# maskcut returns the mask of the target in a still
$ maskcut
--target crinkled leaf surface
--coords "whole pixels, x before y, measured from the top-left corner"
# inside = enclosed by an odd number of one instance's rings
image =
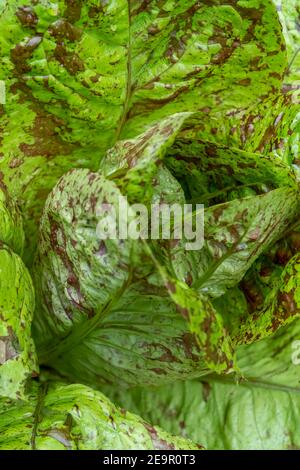
[[[228,290],[228,292],[213,302],[214,307],[222,313],[223,320],[235,343],[240,344],[251,343],[265,337],[270,336],[282,326],[293,322],[299,315],[299,232],[287,231],[286,236],[277,243],[273,245],[271,249],[257,259],[238,286]]]
[[[250,108],[241,120],[238,125],[234,127],[231,135],[236,141],[238,146],[246,150],[253,151],[266,155],[272,153],[275,157],[279,157],[289,165],[299,165],[299,142],[300,120],[300,113],[299,98],[292,93],[288,93],[272,97],[264,101],[254,108]]]
[[[44,385],[32,384],[29,393],[29,400],[25,402],[0,399],[0,449],[11,450],[114,450],[188,449],[197,449],[201,447],[181,437],[175,437],[155,426],[148,424],[139,417],[115,406],[101,393],[79,384],[69,385],[51,383],[50,386]]]
[[[184,198],[180,193],[180,186],[171,175],[167,175],[168,169],[162,165],[165,155],[174,142],[184,124],[193,113],[176,113],[152,126],[142,134],[133,139],[119,141],[113,148],[109,150],[101,161],[99,171],[108,178],[113,180],[124,195],[128,198],[130,203],[137,203],[142,202],[148,206],[150,202],[157,202],[158,197],[161,201],[165,195],[167,201],[171,202],[171,196],[173,188],[178,185],[172,198],[173,202],[184,202]],[[165,192],[170,192],[168,197]],[[162,181],[167,178],[169,181]]]
[[[34,326],[34,333],[41,360],[69,377],[97,386],[106,381],[119,380],[129,384],[151,384],[168,382],[174,379],[202,375],[208,368],[219,372],[231,370],[234,365],[234,356],[231,343],[219,313],[204,294],[219,296],[238,283],[255,260],[272,242],[276,241],[296,217],[299,204],[294,174],[288,166],[273,157],[261,157],[234,149],[209,147],[217,153],[217,157],[197,140],[192,150],[197,156],[194,163],[190,143],[186,141],[187,151],[181,141],[169,150],[179,130],[188,116],[183,112],[170,117],[152,127],[138,138],[120,142],[107,155],[98,174],[87,170],[73,170],[62,178],[48,198],[42,220],[38,255],[35,266],[38,305]],[[223,171],[243,182],[249,181],[255,172],[259,181],[257,185],[263,191],[268,183],[279,187],[268,193],[209,207],[206,214],[205,246],[201,251],[190,254],[175,243],[151,244],[151,250],[145,241],[128,239],[101,239],[96,230],[105,223],[103,204],[109,205],[113,214],[120,213],[122,198],[149,203],[167,197],[168,202],[184,201],[187,190],[181,182],[177,165],[183,163],[186,174],[195,171],[196,176],[204,174],[200,165],[208,165],[213,161],[211,180]],[[242,331],[254,340],[269,333],[270,324],[279,325],[275,309],[271,309],[268,326],[256,316],[248,326],[241,322]],[[243,336],[238,326],[233,341],[240,343]],[[186,160],[179,158],[186,150],[189,154]],[[240,160],[231,161],[232,155],[238,155]],[[153,327],[156,331],[155,340],[150,332]],[[136,216],[130,207],[131,221]],[[162,328],[173,322],[172,328]],[[181,155],[175,153],[179,147]],[[186,348],[187,340],[191,347]]]
[[[33,247],[34,236],[42,205],[49,191],[64,172],[74,166],[84,166],[95,170],[105,150],[113,146],[119,138],[134,137],[152,123],[178,111],[201,111],[210,129],[209,116],[244,108],[279,89],[287,60],[278,16],[271,0],[232,1],[228,3],[221,0],[201,3],[194,0],[163,2],[155,0],[144,2],[119,0],[112,2],[87,1],[50,3],[44,0],[29,5],[25,0],[1,1],[1,33],[0,50],[2,58],[0,76],[6,83],[6,105],[1,107],[2,142],[1,147],[1,176],[9,189],[22,203],[25,215],[26,236]]]
[[[258,256],[279,237],[296,216],[299,206],[297,191],[296,177],[291,168],[275,157],[259,155],[196,140],[192,141],[180,138],[168,149],[169,142],[168,135],[173,128],[173,140],[177,127],[185,125],[188,115],[180,114],[171,117],[136,139],[120,143],[108,153],[100,166],[133,201],[148,201],[152,194],[152,201],[184,204],[185,200],[182,191],[196,202],[213,201],[223,197],[238,198],[229,202],[209,207],[205,213],[205,248],[194,252],[189,252],[183,248],[185,243],[171,244],[167,250],[168,262],[172,267],[177,277],[197,289],[201,288],[210,294],[219,295],[227,288],[237,284]],[[286,187],[258,196],[239,199],[244,195],[259,192],[265,192],[267,187]],[[159,139],[162,134],[165,142],[158,153]],[[164,165],[157,168],[164,155],[162,152],[167,153]],[[158,184],[158,178],[165,179],[164,184]],[[166,196],[166,187],[173,188]],[[155,146],[151,137],[155,135]]]
[[[22,218],[17,206],[11,199],[8,195],[7,191],[0,186],[0,242],[4,243],[17,253],[21,255],[23,251],[24,239],[24,234],[23,227]]]
[[[249,153],[256,153],[254,157],[258,160],[259,156],[272,154],[276,157],[280,157],[285,162],[291,166],[291,162],[299,166],[299,117],[300,113],[299,97],[295,92],[291,91],[286,93],[274,94],[258,103],[253,104],[247,108],[246,112],[237,110],[231,113],[227,113],[225,117],[221,115],[209,121],[212,129],[209,133],[203,125],[203,117],[197,113],[188,121],[181,133],[182,138],[190,141],[190,146],[197,146],[197,139],[209,150],[217,145],[223,148],[227,147],[229,152],[236,154],[236,159],[239,154],[241,159],[243,154],[234,149],[244,150]]]
[[[41,300],[44,306],[55,304],[55,315],[59,321],[50,326],[48,333],[52,332],[64,335],[83,316],[87,317],[106,305],[109,300],[116,296],[132,282],[133,270],[136,280],[152,273],[153,269],[152,261],[139,240],[125,239],[102,239],[96,231],[102,226],[107,215],[105,207],[110,205],[113,214],[117,214],[128,196],[136,197],[141,180],[141,172],[147,179],[147,186],[151,186],[150,197],[155,186],[161,187],[160,180],[152,185],[154,176],[159,172],[161,160],[168,144],[176,135],[185,115],[175,115],[152,128],[135,141],[119,143],[112,155],[110,151],[108,159],[99,173],[94,173],[88,170],[79,170],[71,172],[61,179],[49,198],[45,208],[41,226],[40,248],[36,265],[41,272],[37,277],[37,285],[41,285],[42,294],[47,298]],[[126,173],[119,176],[119,170],[125,166]],[[129,220],[134,218],[134,212],[129,210]],[[50,298],[55,289],[58,299]],[[84,281],[85,287],[80,286],[80,280]],[[60,282],[56,282],[56,278],[60,278]],[[159,134],[159,138],[152,137]],[[52,321],[48,315],[48,321]]]
[[[24,385],[29,376],[37,372],[35,349],[31,337],[31,326],[35,302],[33,286],[30,276],[20,257],[14,251],[22,254],[24,238],[22,219],[17,207],[9,197],[5,189],[0,188],[0,396],[8,396],[14,398],[24,396]]]
[[[300,276],[299,253],[289,261],[283,270],[278,280],[272,287],[265,297],[261,309],[252,313],[241,326],[238,336],[238,341],[242,343],[260,339],[266,334],[270,335],[276,331],[279,327],[292,321],[300,314]]]
[[[0,395],[14,398],[24,396],[24,387],[28,378],[32,375],[37,373],[37,367],[35,354],[35,350],[31,336],[31,326],[34,309],[34,292],[30,276],[21,259],[8,248],[0,242]]]
[[[193,307],[188,288],[180,294],[180,298],[173,302],[142,240],[101,240],[96,235],[97,223],[101,222],[101,214],[97,217],[97,206],[104,200],[118,208],[120,193],[115,183],[87,170],[76,170],[61,179],[48,200],[42,221],[40,245],[35,271],[38,305],[34,326],[35,339],[39,348],[42,362],[46,362],[68,375],[95,385],[104,381],[122,380],[128,383],[146,383],[165,382],[180,376],[200,375],[207,370],[203,353],[192,336],[181,310]],[[222,325],[215,325],[213,342],[222,340],[224,333]],[[203,315],[202,321],[209,317],[210,311],[205,309],[202,301]],[[210,344],[209,331],[204,340]]]
[[[298,218],[299,108],[297,93],[299,78],[299,9],[295,0],[204,1],[163,2],[155,0],[140,2],[134,0],[37,2],[1,1],[0,78],[6,81],[6,104],[0,107],[1,131],[0,168],[0,314],[0,392],[13,398],[19,397],[28,376],[36,371],[30,328],[34,298],[30,278],[19,257],[23,244],[22,220],[8,193],[23,206],[27,239],[34,250],[36,227],[46,196],[62,174],[73,167],[58,183],[47,202],[41,225],[39,249],[34,270],[38,299],[34,331],[41,361],[68,377],[98,387],[108,383],[159,385],[173,382],[171,387],[120,392],[118,400],[176,433],[189,436],[211,448],[295,448],[300,446],[298,429],[299,387],[297,368],[291,361],[291,342],[299,335],[299,321],[292,322],[299,313],[299,255],[291,248],[287,237],[274,244],[281,235],[289,237],[290,224]],[[30,392],[30,403],[0,400],[0,447],[9,448],[169,448],[191,445],[177,440],[114,407],[104,396],[81,385],[52,385],[48,388],[34,384]],[[108,203],[116,210],[125,196],[131,202],[208,203],[206,241],[202,252],[187,256],[179,243],[148,244],[141,240],[103,240],[98,237],[99,208]],[[285,324],[292,323],[267,340],[257,341]],[[241,384],[235,385],[236,376],[228,374],[232,369],[241,370]],[[238,347],[238,362],[235,366],[233,345],[257,342]],[[228,373],[224,376],[211,374],[200,380],[210,370]],[[275,6],[280,18],[287,47],[286,51]],[[26,258],[29,262],[33,250],[26,250]],[[196,378],[183,384],[174,380]]]
[[[181,184],[185,191],[187,202],[213,203],[226,201],[231,198],[229,194],[234,193],[234,198],[239,198],[284,186],[296,187],[297,183],[296,176],[292,168],[273,155],[263,155],[259,153],[248,152],[234,147],[203,141],[191,135],[190,137],[178,138],[167,153],[165,160],[166,166]]]
[[[297,191],[289,188],[280,188],[262,195],[233,200],[229,202],[209,207],[205,212],[205,232],[204,247],[200,250],[190,252],[183,249],[183,242],[171,250],[170,257],[172,266],[177,276],[182,280],[187,280],[193,288],[214,297],[223,294],[227,288],[233,287],[240,282],[257,257],[278,239],[295,218],[299,209],[299,200]]]
[[[233,358],[230,345],[220,317],[210,304],[208,299],[201,298],[186,285],[163,275],[150,248],[144,240],[101,238],[96,230],[105,223],[106,212],[103,213],[103,204],[110,205],[110,211],[118,215],[124,197],[132,201],[142,200],[147,204],[165,197],[171,201],[179,197],[184,203],[184,196],[179,184],[163,164],[164,155],[176,136],[187,115],[181,113],[171,117],[154,126],[134,140],[121,142],[107,155],[100,172],[94,173],[88,170],[73,170],[63,177],[48,198],[42,220],[38,255],[35,265],[35,275],[38,303],[34,326],[34,333],[41,361],[56,368],[66,375],[96,386],[107,381],[120,380],[130,384],[143,383],[164,383],[179,377],[200,376],[210,368],[219,372],[232,368]],[[132,222],[136,216],[130,205],[129,218]],[[141,186],[143,178],[147,184]]]
[[[217,312],[208,298],[198,294],[184,283],[171,278],[160,268],[160,273],[166,284],[170,296],[175,303],[178,310],[188,322],[189,328],[194,335],[198,344],[205,352],[205,360],[206,364],[209,368],[219,373],[232,371],[235,365],[234,360],[235,359],[230,338],[226,333],[221,316]]]
[[[250,346],[242,346],[238,352],[238,364],[245,378],[238,384],[228,377],[219,379],[207,376],[205,381],[194,380],[158,388],[138,388],[128,391],[111,389],[105,391],[121,405],[135,412],[139,412],[144,418],[162,426],[170,432],[201,441],[207,449],[299,449],[300,445],[299,423],[300,419],[299,352],[300,324],[298,320],[271,337]]]

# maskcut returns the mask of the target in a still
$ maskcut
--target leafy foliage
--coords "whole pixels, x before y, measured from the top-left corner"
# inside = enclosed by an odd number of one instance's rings
[[[1,399],[0,423],[0,449],[23,450],[56,450],[139,449],[192,449],[196,450],[201,448],[180,437],[175,437],[155,426],[150,425],[140,418],[115,406],[102,394],[82,385],[66,385],[62,383],[37,385],[33,383],[29,392],[29,400],[25,402],[8,401],[7,399]]]
[[[177,112],[199,111],[204,116],[229,112],[238,109],[246,109],[252,102],[279,89],[286,64],[286,59],[279,21],[271,0],[253,0],[249,3],[234,1],[230,4],[222,1],[200,3],[194,0],[186,0],[178,4],[174,2],[119,0],[113,2],[81,1],[75,3],[67,0],[49,4],[48,0],[41,0],[30,6],[23,0],[1,1],[1,31],[0,52],[4,59],[1,66],[1,78],[6,81],[7,103],[1,125],[4,129],[2,145],[3,159],[1,166],[4,182],[23,206],[28,243],[33,244],[38,219],[46,196],[61,175],[70,168],[85,166],[95,171],[102,156],[118,139],[131,137],[143,132],[148,125]]]
[[[24,238],[21,216],[16,206],[5,191],[0,189],[0,287],[1,291],[0,312],[0,396],[8,396],[12,398],[24,397],[24,388],[28,377],[37,373],[38,368],[35,354],[35,350],[31,336],[31,325],[34,311],[35,301],[33,286],[30,276],[20,257],[13,250],[22,254]]]
[[[124,1],[14,0],[0,2],[0,79],[5,81],[6,99],[0,110],[0,449],[197,449],[203,445],[209,449],[283,449],[299,447],[299,381],[293,346],[299,335],[300,294],[299,289],[300,214],[299,185],[299,95],[300,63],[299,8],[296,0]],[[139,226],[138,205],[191,205],[190,219],[195,226],[200,204],[205,204],[204,246],[195,251],[187,250],[186,241],[175,236],[176,218],[170,223],[171,239],[149,240],[147,236],[100,238],[98,231],[107,225],[107,215],[122,211],[126,200],[130,225]],[[143,417],[124,411],[123,406]]]
[[[300,444],[299,425],[299,347],[294,341],[299,341],[300,324],[299,320],[282,330],[272,337],[252,345],[241,347],[238,352],[238,363],[244,377],[238,384],[229,377],[218,377],[208,376],[202,381],[196,380],[177,383],[159,388],[137,388],[133,390],[118,390],[112,387],[106,390],[110,397],[123,406],[162,426],[169,431],[196,440],[201,440],[204,446],[210,449],[242,449],[255,450],[298,449]],[[292,363],[293,355],[298,362]]]

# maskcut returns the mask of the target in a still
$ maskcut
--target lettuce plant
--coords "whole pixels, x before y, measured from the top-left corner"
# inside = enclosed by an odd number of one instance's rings
[[[299,147],[300,11],[296,0],[231,0],[184,1],[90,0],[86,1],[13,0],[0,2],[0,79],[5,82],[6,98],[0,109],[0,449],[283,449],[300,447],[298,405],[299,386],[298,355],[300,299],[299,254],[300,246]],[[139,224],[135,205],[191,205],[190,221],[197,223],[197,204],[204,204],[204,243],[198,250],[187,250],[187,239],[109,238],[99,238],[97,229],[105,224],[104,204],[117,213],[126,199],[130,223]]]

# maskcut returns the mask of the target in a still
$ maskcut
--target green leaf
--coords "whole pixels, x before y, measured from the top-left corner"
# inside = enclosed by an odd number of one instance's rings
[[[214,370],[219,373],[225,373],[230,372],[235,369],[235,359],[231,341],[223,325],[222,318],[214,308],[209,299],[202,295],[199,295],[185,284],[169,277],[161,267],[160,272],[166,284],[170,296],[174,301],[179,311],[188,322],[190,330],[195,336],[200,348],[205,352],[204,360],[209,369]]]
[[[189,449],[194,450],[202,448],[190,441],[179,437],[172,436],[158,427],[149,424],[139,417],[115,406],[101,393],[79,384],[67,385],[60,383],[40,384],[32,383],[27,402],[0,399],[0,449],[11,450],[116,450]]]
[[[0,396],[7,396],[13,398],[24,396],[24,389],[28,377],[38,372],[37,364],[33,342],[31,338],[31,326],[35,303],[35,297],[32,282],[29,274],[21,259],[14,251],[21,254],[23,250],[24,238],[22,219],[18,209],[14,202],[9,197],[3,184],[0,188]]]
[[[278,450],[285,449],[300,449],[299,419],[300,396],[299,377],[299,355],[300,323],[298,319],[287,327],[283,328],[274,336],[249,346],[242,346],[238,352],[238,364],[245,378],[238,383],[231,377],[208,376],[202,381],[197,380],[181,382],[158,388],[138,388],[129,390],[106,388],[105,392],[121,406],[125,406],[132,411],[138,413],[151,422],[159,424],[169,431],[202,442],[207,449],[256,449]]]
[[[298,0],[273,0],[277,8],[279,18],[282,24],[284,37],[287,48],[288,56],[288,67],[286,71],[284,87],[286,89],[300,89],[300,31],[299,27],[300,23],[300,12]]]
[[[24,234],[23,227],[22,218],[17,206],[9,197],[5,187],[2,190],[0,186],[0,242],[4,243],[17,253],[21,255],[23,251],[24,241]],[[1,187],[1,181],[0,184]]]
[[[240,199],[235,199],[229,202],[209,207],[205,211],[205,229],[204,246],[201,250],[193,251],[184,250],[184,239],[170,250],[169,258],[176,276],[183,281],[187,281],[196,290],[214,297],[221,295],[225,292],[227,288],[233,287],[240,282],[250,267],[262,252],[266,251],[275,241],[279,239],[287,228],[296,219],[299,209],[299,202],[298,191],[288,188],[280,188],[262,195]]]
[[[272,287],[265,297],[262,308],[254,312],[241,324],[240,331],[237,338],[237,342],[243,343],[248,342],[250,343],[273,333],[280,327],[293,321],[300,314],[300,275],[299,254],[297,254],[286,265],[279,279]]]
[[[294,321],[299,315],[299,231],[287,229],[284,237],[272,246],[264,255],[259,257],[245,276],[239,286],[229,290],[226,294],[215,301],[214,305],[217,310],[222,312],[222,316],[226,326],[235,343],[251,343],[267,336],[271,336],[281,327]]]
[[[253,190],[250,194],[262,193],[283,186],[297,187],[297,178],[292,168],[275,156],[243,151],[238,148],[199,140],[192,131],[191,135],[177,138],[175,143],[169,150],[165,158],[165,164],[172,174],[181,184],[185,191],[187,202],[209,203],[210,204],[227,201],[231,193],[235,190],[234,198],[240,198],[249,195],[249,190]]]
[[[272,97],[249,110],[234,129],[231,136],[238,141],[238,146],[250,151],[254,151],[265,155],[272,154],[276,157],[281,159],[289,165],[299,165],[300,108],[299,103],[299,98],[295,97],[292,92]],[[297,176],[299,181],[299,171],[297,171]]]
[[[13,398],[24,397],[24,389],[27,379],[32,375],[37,374],[38,369],[36,361],[35,350],[31,336],[31,325],[34,309],[34,292],[30,276],[27,270],[18,255],[14,254],[11,250],[0,242],[0,352],[0,396],[7,396]]]
[[[107,149],[112,147],[119,138],[131,138],[143,132],[149,125],[177,112],[201,111],[210,133],[213,117],[237,110],[245,110],[251,104],[280,89],[282,77],[286,66],[286,56],[278,16],[271,0],[234,1],[230,4],[222,0],[200,3],[195,0],[187,0],[179,3],[154,0],[143,2],[119,0],[112,2],[87,1],[50,3],[44,0],[28,6],[23,0],[1,1],[1,32],[0,49],[2,60],[0,71],[0,79],[6,81],[6,105],[1,106],[1,126],[3,133],[1,148],[1,173],[10,191],[21,203],[25,216],[25,231],[31,250],[26,250],[26,258],[30,261],[35,244],[37,225],[46,196],[62,174],[70,168],[83,166],[95,170]]]
[[[207,296],[220,296],[228,289],[238,284],[259,255],[278,239],[294,220],[299,210],[298,192],[293,172],[288,166],[272,157],[266,157],[216,146],[211,177],[221,174],[222,169],[242,182],[249,182],[256,173],[262,192],[267,182],[279,188],[261,195],[232,201],[209,207],[206,212],[206,225],[205,244],[203,250],[188,252],[181,243],[158,241],[149,245],[140,239],[135,240],[114,234],[104,241],[96,231],[105,224],[107,214],[102,205],[110,205],[111,215],[119,214],[125,198],[132,202],[176,202],[177,196],[182,204],[186,200],[177,177],[179,172],[177,165],[183,163],[186,173],[190,172],[189,159],[193,161],[196,175],[200,174],[213,156],[206,146],[197,140],[194,147],[181,139],[169,149],[188,116],[185,112],[170,117],[152,127],[138,138],[120,142],[106,155],[100,172],[94,173],[88,170],[73,170],[62,178],[49,196],[41,222],[39,249],[34,269],[38,303],[34,324],[34,336],[38,347],[40,361],[55,368],[68,377],[96,386],[108,381],[118,380],[130,384],[152,384],[165,383],[180,377],[200,376],[209,370],[220,372],[234,369],[234,354],[231,341],[223,325],[224,317],[216,310]],[[261,336],[267,335],[266,329],[254,317],[250,326]],[[233,342],[242,342],[241,328],[246,329],[242,318],[234,333]],[[133,222],[137,215],[130,205],[129,222]],[[123,339],[122,329],[131,331],[130,340]],[[173,323],[173,327],[162,331],[162,325]],[[180,157],[185,151],[189,152],[186,161]],[[154,325],[156,330],[156,340],[150,332]],[[186,339],[192,346],[193,353],[185,345]],[[275,321],[271,314],[270,321]]]
[[[38,1],[14,0],[0,2],[0,84],[6,95],[0,106],[0,399],[0,447],[32,449],[195,448],[194,444],[178,439],[113,405],[105,396],[82,385],[103,390],[119,402],[172,432],[205,444],[208,449],[300,448],[298,427],[300,342],[299,222],[299,96],[300,62],[299,9],[297,0],[210,0],[203,2],[192,0],[136,0]],[[190,216],[195,227],[200,203],[206,204],[204,247],[190,252],[185,241],[176,238],[173,219],[171,240],[144,240],[148,237],[102,233],[114,229],[111,216],[128,213],[129,223],[139,227],[137,203],[149,209],[152,204],[196,205]],[[40,383],[27,380],[38,373],[35,345],[41,366],[47,366]],[[56,374],[80,385],[44,381]],[[22,254],[32,268],[37,304],[31,278],[21,258]],[[23,223],[18,207],[22,212],[27,241],[25,251]],[[35,237],[41,220],[39,242]]]
[[[185,285],[172,278],[160,265],[150,247],[143,240],[123,239],[101,239],[96,230],[105,223],[106,213],[101,212],[103,203],[111,206],[112,213],[118,214],[124,199],[128,197],[130,201],[144,201],[147,205],[154,201],[175,201],[178,195],[184,203],[184,196],[179,184],[163,164],[163,158],[168,146],[173,142],[187,114],[177,114],[165,120],[134,140],[120,142],[107,156],[103,163],[103,170],[107,176],[85,170],[74,170],[63,177],[48,198],[41,224],[39,250],[34,268],[38,303],[34,324],[34,335],[38,348],[41,362],[50,365],[69,377],[98,387],[104,382],[118,380],[129,384],[144,383],[165,383],[180,377],[199,376],[211,369],[219,372],[233,368],[233,354],[220,317],[206,298],[199,296]],[[129,222],[134,220],[136,216],[132,205],[129,210]],[[157,247],[160,256],[161,248],[159,243]],[[157,333],[153,339],[153,327]],[[201,333],[201,327],[205,328],[206,332]],[[171,288],[174,284],[175,293]]]
[[[256,158],[258,159],[259,154],[267,155],[271,153],[276,157],[280,157],[285,162],[289,164],[298,159],[299,150],[299,98],[294,92],[275,94],[270,96],[258,103],[254,103],[248,107],[246,111],[238,111],[231,113],[227,113],[225,117],[221,115],[210,123],[213,132],[208,133],[204,127],[202,118],[197,114],[190,118],[181,133],[182,138],[190,141],[191,147],[198,140],[210,148],[209,143],[229,148],[235,148],[249,152],[256,153]],[[277,158],[272,160],[276,163]]]
[[[162,181],[167,178],[166,172],[169,171],[162,165],[165,155],[174,142],[181,128],[191,113],[177,113],[159,122],[150,128],[137,138],[124,141],[119,141],[105,156],[101,162],[99,171],[105,175],[109,179],[115,182],[123,194],[127,196],[130,203],[138,203],[141,201],[147,205],[152,202],[155,195],[160,196],[162,192],[168,191],[168,183],[174,186],[171,175],[167,176],[169,181]]]
[[[131,384],[142,383],[164,383],[183,376],[199,376],[208,371],[206,359],[215,370],[224,370],[225,353],[230,350],[226,345],[220,354],[222,367],[215,350],[217,342],[221,346],[225,333],[221,325],[216,324],[200,343],[200,349],[187,323],[178,306],[188,311],[195,309],[188,290],[182,293],[182,299],[175,299],[161,277],[149,251],[142,240],[100,239],[97,235],[97,226],[103,222],[103,213],[97,212],[104,200],[118,210],[121,194],[114,181],[105,179],[102,175],[83,170],[75,170],[62,178],[48,199],[42,220],[39,251],[35,267],[35,279],[38,304],[34,324],[34,335],[41,361],[78,380],[98,386],[107,381],[116,380]],[[205,318],[213,324],[209,310],[205,311],[205,302],[194,294],[194,302],[201,306]]]

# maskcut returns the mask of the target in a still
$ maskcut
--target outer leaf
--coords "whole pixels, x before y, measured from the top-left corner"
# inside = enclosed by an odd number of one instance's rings
[[[300,14],[299,3],[295,0],[273,0],[276,6],[283,29],[284,38],[287,46],[288,57],[289,63],[285,78],[285,87],[290,87],[293,89],[300,89]]]
[[[249,104],[279,89],[285,66],[286,58],[277,14],[271,0],[233,1],[229,4],[221,0],[202,3],[192,0],[177,3],[173,2],[122,0],[100,3],[93,0],[75,2],[63,1],[53,3],[43,0],[29,6],[25,0],[1,1],[1,34],[0,51],[3,59],[0,71],[0,78],[6,81],[7,103],[2,112],[3,139],[1,146],[1,171],[10,191],[21,201],[25,215],[26,234],[31,245],[34,245],[37,221],[47,194],[62,174],[71,167],[85,166],[95,170],[104,151],[113,146],[118,139],[132,137],[144,131],[148,125],[176,112],[200,110],[204,116],[222,113],[247,108]]]
[[[229,377],[218,380],[214,377],[207,377],[205,382],[195,381],[173,384],[167,387],[143,389],[139,388],[130,391],[118,390],[106,390],[119,404],[142,414],[144,418],[162,426],[172,432],[197,440],[201,439],[207,449],[296,449],[300,448],[299,417],[300,398],[299,375],[299,346],[295,349],[295,342],[300,340],[300,325],[299,320],[282,330],[272,337],[252,345],[240,348],[238,354],[238,364],[246,378],[236,385]]]
[[[250,108],[249,110],[236,126],[232,128],[231,137],[237,141],[237,145],[247,150],[265,154],[272,153],[275,157],[279,157],[288,164],[299,165],[299,150],[300,112],[299,99],[291,93],[275,96],[263,102],[254,108]]]
[[[186,449],[199,449],[200,447],[180,437],[174,437],[157,427],[153,427],[137,416],[120,409],[112,404],[104,395],[100,393],[81,385],[64,385],[59,383],[48,386],[32,384],[30,394],[30,400],[26,402],[15,402],[1,399],[0,404],[0,450],[100,450],[111,449],[115,450]]]
[[[34,293],[32,283],[28,272],[20,258],[9,249],[0,243],[0,344],[0,395],[14,398],[24,396],[24,388],[26,381],[29,377],[37,372],[37,366],[35,356],[35,351],[31,336],[31,325],[34,309]]]
[[[24,242],[24,236],[22,220],[20,213],[17,207],[14,203],[9,197],[7,193],[6,188],[1,189],[1,183],[0,186],[0,242],[2,242],[9,246],[18,254],[22,254]]]
[[[3,184],[0,188],[0,396],[8,396],[13,398],[23,396],[25,382],[30,375],[36,373],[37,369],[34,346],[31,337],[31,325],[34,309],[34,293],[32,283],[28,272],[21,260],[12,250],[21,253],[23,249],[24,236],[21,216],[16,206],[8,196],[5,186]]]
[[[103,216],[97,212],[102,203],[112,204],[117,211],[121,194],[115,183],[87,170],[76,170],[63,177],[48,199],[42,221],[40,247],[35,270],[35,277],[39,302],[34,324],[34,331],[41,361],[56,368],[64,374],[95,386],[107,381],[117,380],[132,384],[141,383],[162,383],[181,377],[199,376],[208,371],[208,366],[219,371],[232,367],[231,351],[222,324],[214,321],[216,317],[209,302],[193,293],[185,286],[178,297],[169,289],[170,285],[161,278],[149,251],[141,240],[98,239],[96,231],[97,225]],[[201,309],[199,319],[207,330],[202,336],[198,330],[198,347],[195,339],[191,334],[183,312],[195,312],[200,305]]]
[[[154,181],[161,169],[162,158],[167,148],[175,138],[182,123],[186,119],[186,114],[179,114],[167,119],[156,125],[135,140],[120,143],[107,156],[103,163],[101,174],[92,173],[87,170],[75,171],[62,179],[49,198],[41,225],[41,238],[37,264],[41,273],[37,277],[37,285],[41,287],[41,303],[47,308],[53,303],[55,314],[52,321],[50,316],[46,314],[44,321],[50,325],[45,334],[64,335],[76,323],[100,310],[115,296],[126,289],[126,283],[131,284],[133,268],[139,279],[153,271],[152,259],[145,252],[142,242],[134,240],[101,240],[97,234],[97,228],[101,226],[107,214],[103,212],[103,204],[111,204],[117,215],[127,196],[134,198],[138,196],[146,198],[146,202],[160,192],[162,184],[159,177]],[[95,281],[102,287],[102,292],[95,288]],[[53,300],[51,292],[59,298]],[[141,178],[146,179],[141,188]],[[132,210],[128,217],[135,217]],[[91,273],[87,279],[87,268]],[[45,340],[42,335],[38,342]],[[83,280],[85,287],[79,286]],[[55,278],[60,278],[58,284]],[[102,175],[102,170],[107,177]]]

